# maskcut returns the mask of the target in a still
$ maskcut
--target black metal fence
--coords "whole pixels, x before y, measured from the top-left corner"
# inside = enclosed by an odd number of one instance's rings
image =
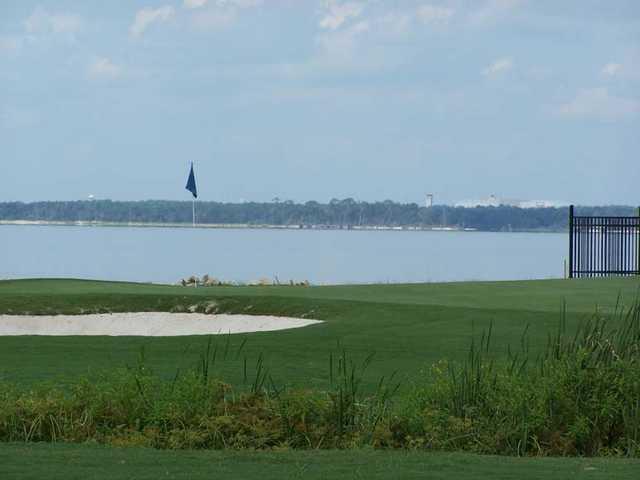
[[[640,275],[640,215],[635,217],[605,216],[596,216],[590,217],[574,215],[574,207],[570,206],[569,228],[570,232],[569,257],[569,278],[580,277],[597,277],[615,275]]]

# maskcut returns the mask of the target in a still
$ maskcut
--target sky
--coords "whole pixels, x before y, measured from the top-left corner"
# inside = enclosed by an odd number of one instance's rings
[[[289,200],[298,202],[344,198],[424,203],[426,193],[433,193],[437,204],[496,196],[506,198],[595,205],[640,203],[640,2],[636,0],[491,0],[407,1],[267,0],[56,1],[0,0],[0,201],[73,200],[94,197],[118,200],[165,199],[190,200],[185,186],[190,163],[194,161],[200,199],[223,202]]]

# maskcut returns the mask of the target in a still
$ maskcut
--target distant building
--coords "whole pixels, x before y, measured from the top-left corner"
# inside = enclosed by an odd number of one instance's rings
[[[429,208],[433,206],[433,195],[434,194],[430,193],[426,195],[426,200],[425,205],[428,209]]]
[[[508,206],[522,208],[546,208],[567,206],[567,204],[559,201],[543,200],[522,200],[503,198],[498,197],[492,194],[487,198],[479,200],[468,200],[459,202],[454,205],[457,207],[464,207],[468,208],[479,207],[489,207]]]

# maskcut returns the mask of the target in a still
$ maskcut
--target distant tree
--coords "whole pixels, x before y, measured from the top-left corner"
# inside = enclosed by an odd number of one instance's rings
[[[405,226],[422,227],[444,225],[490,231],[519,230],[548,230],[559,231],[567,228],[568,208],[537,208],[525,209],[508,206],[466,208],[437,205],[430,207],[421,207],[414,203],[403,204],[387,200],[380,202],[359,202],[352,198],[340,200],[334,198],[327,204],[311,201],[301,204],[288,200],[269,203],[248,202],[236,203],[198,202],[198,217],[202,223],[237,224],[306,225],[324,225],[340,227],[367,226]],[[0,203],[0,220],[84,221],[130,222],[191,223],[191,202],[152,200],[133,202],[122,202],[107,200],[83,200],[64,202],[35,202],[31,203],[13,202]],[[629,216],[638,214],[636,208],[624,206],[604,206],[600,207],[577,207],[578,215],[612,215]]]

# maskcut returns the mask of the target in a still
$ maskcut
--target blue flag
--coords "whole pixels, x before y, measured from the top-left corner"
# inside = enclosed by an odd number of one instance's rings
[[[197,191],[195,178],[193,166],[193,163],[192,163],[187,183],[185,188],[192,193],[193,197],[197,199]]]

